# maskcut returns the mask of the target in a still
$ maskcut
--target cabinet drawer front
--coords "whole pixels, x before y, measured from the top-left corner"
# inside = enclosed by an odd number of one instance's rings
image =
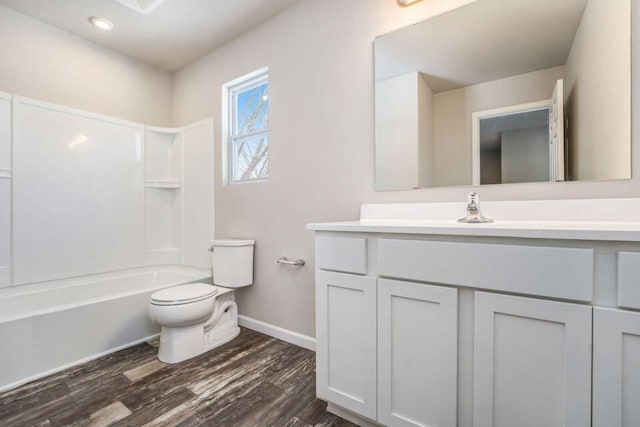
[[[479,288],[484,289],[505,291],[589,302],[593,297],[593,249],[562,248],[427,241],[388,239],[379,239],[378,244],[378,273],[384,276]]]
[[[640,253],[624,252],[618,253],[618,306],[629,308],[640,309]]]
[[[367,263],[366,238],[319,236],[316,239],[316,265],[319,269],[353,273],[358,274],[366,274],[367,270]]]

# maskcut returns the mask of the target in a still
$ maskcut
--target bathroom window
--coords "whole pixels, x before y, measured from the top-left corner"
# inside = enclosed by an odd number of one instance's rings
[[[269,91],[268,70],[265,68],[233,81],[223,86],[223,95],[226,101],[227,128],[225,134],[227,142],[225,145],[227,166],[225,173],[225,182],[230,183],[236,183],[266,180],[269,175]]]

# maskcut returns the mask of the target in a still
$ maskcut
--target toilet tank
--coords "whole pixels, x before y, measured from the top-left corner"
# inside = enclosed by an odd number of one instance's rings
[[[213,284],[227,288],[235,288],[247,286],[253,284],[253,262],[254,246],[255,242],[252,240],[228,239],[220,239],[212,241],[212,268]]]

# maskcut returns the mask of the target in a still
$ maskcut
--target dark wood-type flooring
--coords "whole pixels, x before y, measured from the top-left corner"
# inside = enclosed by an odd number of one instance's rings
[[[243,328],[239,337],[229,343],[207,353],[179,364],[169,365],[159,362],[156,357],[156,349],[148,344],[142,344],[67,370],[28,384],[0,395],[0,426],[20,427],[61,426],[248,426],[285,426],[289,427],[312,426],[353,426],[353,424],[326,412],[326,403],[315,398],[315,356],[313,352]]]

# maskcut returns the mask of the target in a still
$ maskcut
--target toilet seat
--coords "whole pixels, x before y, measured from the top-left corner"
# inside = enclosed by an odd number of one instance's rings
[[[158,291],[151,295],[151,304],[159,306],[173,306],[190,304],[205,300],[215,296],[218,292],[217,287],[203,283],[192,283],[190,284],[180,285]]]

